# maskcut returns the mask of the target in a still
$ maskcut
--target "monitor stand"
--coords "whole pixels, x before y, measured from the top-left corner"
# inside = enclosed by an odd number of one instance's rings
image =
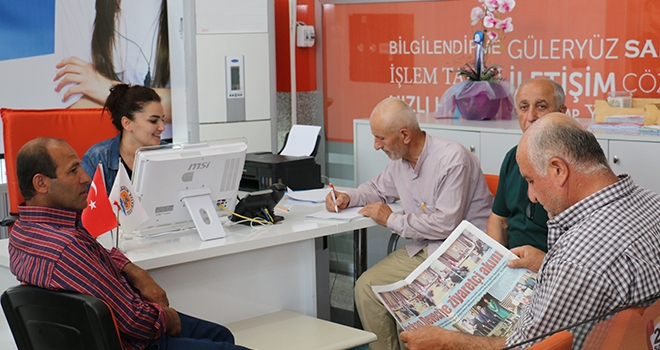
[[[200,237],[202,241],[225,237],[226,233],[214,206],[210,196],[211,191],[208,189],[198,189],[182,191],[182,199],[193,221]]]

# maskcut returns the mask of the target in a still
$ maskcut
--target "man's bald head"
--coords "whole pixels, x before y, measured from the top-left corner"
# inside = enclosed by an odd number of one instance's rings
[[[377,150],[383,150],[391,160],[397,160],[402,158],[410,162],[414,168],[417,158],[423,149],[426,135],[420,128],[414,110],[399,98],[390,97],[380,102],[373,110],[370,117],[370,123],[371,131],[374,136],[374,148]]]
[[[33,177],[37,174],[42,174],[50,178],[56,178],[57,165],[55,161],[51,156],[49,149],[56,145],[65,143],[65,141],[58,139],[41,137],[31,140],[22,146],[17,155],[16,166],[19,189],[25,200],[29,200],[35,195],[35,190],[32,181]]]
[[[48,138],[38,138],[27,143],[19,150],[16,161],[17,175],[21,192],[29,206],[39,206],[69,210],[83,210],[87,205],[86,197],[91,178],[84,170],[80,160],[75,150],[63,140]]]
[[[400,129],[405,128],[415,132],[420,130],[416,115],[413,109],[407,104],[399,98],[391,97],[383,100],[376,105],[373,110],[370,117],[370,122],[372,123],[376,122],[384,132],[394,132]]]

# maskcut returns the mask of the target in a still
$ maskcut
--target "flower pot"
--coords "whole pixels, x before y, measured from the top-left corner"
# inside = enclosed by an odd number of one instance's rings
[[[476,95],[462,98],[456,98],[456,105],[463,118],[470,120],[489,120],[494,118],[497,114],[500,108],[501,99],[490,99],[486,92],[481,92]]]
[[[510,87],[507,82],[501,81],[494,82],[484,81],[474,81],[466,80],[453,85],[444,93],[438,105],[434,116],[439,119],[452,117],[456,108],[463,118],[470,120],[487,120],[500,119],[509,120],[513,117],[514,109],[513,98]]]

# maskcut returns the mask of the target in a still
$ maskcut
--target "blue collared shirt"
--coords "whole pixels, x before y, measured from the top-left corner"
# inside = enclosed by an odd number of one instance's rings
[[[109,195],[118,171],[119,161],[119,147],[121,138],[121,134],[120,134],[112,138],[98,143],[89,148],[82,158],[82,166],[89,176],[93,178],[96,168],[99,163],[102,164],[106,189],[106,191]]]
[[[98,143],[89,148],[82,158],[82,166],[89,176],[93,178],[96,168],[99,163],[102,164],[107,195],[109,194],[116,178],[120,161],[119,149],[121,138],[121,134],[120,134],[112,138]],[[168,143],[165,141],[161,141],[161,145]],[[130,169],[127,169],[130,175]]]

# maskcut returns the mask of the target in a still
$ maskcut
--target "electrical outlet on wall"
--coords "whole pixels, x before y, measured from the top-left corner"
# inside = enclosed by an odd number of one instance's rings
[[[297,27],[297,47],[312,47],[315,42],[315,32],[314,27],[309,25],[299,24]]]

